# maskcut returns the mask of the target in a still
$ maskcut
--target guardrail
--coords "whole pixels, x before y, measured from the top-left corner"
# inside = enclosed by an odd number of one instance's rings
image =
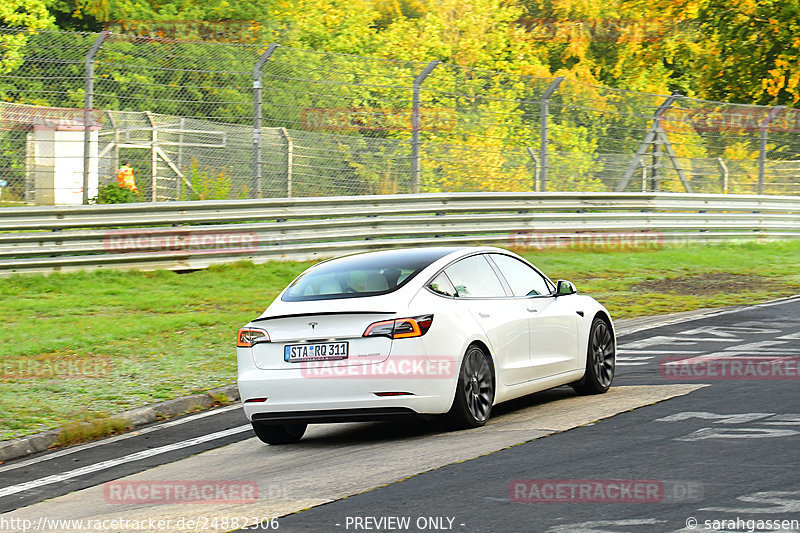
[[[0,274],[65,271],[99,268],[198,269],[217,263],[245,260],[311,259],[371,249],[400,246],[455,245],[481,243],[520,248],[570,244],[639,245],[733,239],[787,239],[800,237],[800,197],[777,196],[650,193],[450,193],[442,194],[398,195],[152,203],[62,207],[0,208]]]

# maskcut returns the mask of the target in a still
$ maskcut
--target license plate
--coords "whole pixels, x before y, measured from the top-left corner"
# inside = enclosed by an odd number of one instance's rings
[[[334,360],[346,359],[348,356],[348,342],[335,342],[333,343],[314,343],[294,345],[286,345],[284,348],[284,361],[293,363],[296,362]]]

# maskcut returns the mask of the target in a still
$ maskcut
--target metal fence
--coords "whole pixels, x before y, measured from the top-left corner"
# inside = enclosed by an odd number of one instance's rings
[[[91,196],[90,180],[112,181],[121,162],[130,161],[145,201],[471,191],[648,191],[759,194],[800,194],[800,110],[740,105],[598,87],[560,78],[535,78],[432,62],[397,61],[311,51],[259,43],[193,42],[110,33],[39,32],[27,36],[18,58],[6,58],[0,76],[0,179],[8,183],[1,199],[55,203],[51,168],[60,169],[76,195]]]
[[[354,252],[401,246],[491,244],[518,249],[535,249],[563,246],[619,248],[630,247],[657,247],[670,243],[757,239],[800,239],[800,202],[797,197],[746,195],[715,195],[668,193],[500,193],[450,193],[180,202],[145,203],[104,206],[19,207],[0,210],[0,275],[28,272],[51,272],[99,268],[146,269],[163,268],[177,270],[204,268],[212,264],[243,260],[315,259]]]

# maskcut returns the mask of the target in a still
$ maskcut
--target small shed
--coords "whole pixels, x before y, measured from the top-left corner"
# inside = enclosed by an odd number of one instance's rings
[[[26,142],[26,181],[33,184],[35,201],[41,205],[81,205],[83,200],[84,166],[85,118],[83,109],[36,106],[20,104],[3,104],[2,109],[2,121],[5,128],[28,132]],[[96,197],[98,188],[98,133],[102,126],[103,111],[95,110],[90,112],[89,128],[90,132],[89,154],[88,198]]]

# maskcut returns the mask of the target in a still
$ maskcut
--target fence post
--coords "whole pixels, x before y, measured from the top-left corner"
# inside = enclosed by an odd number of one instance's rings
[[[31,173],[27,171],[27,166],[29,163],[26,156],[26,170],[25,185],[24,198],[26,202],[31,202],[35,201],[35,193],[36,189],[35,184],[35,176],[32,176]],[[34,154],[34,142],[30,136],[26,136],[26,154]]]
[[[640,162],[642,157],[650,145],[656,138],[661,128],[661,119],[663,115],[671,106],[675,100],[683,96],[678,93],[674,93],[665,99],[662,103],[656,110],[653,116],[653,121],[651,126],[629,165],[620,181],[615,188],[615,192],[621,192],[626,188]],[[651,176],[654,182],[657,178],[657,173],[655,168]]]
[[[642,176],[642,192],[647,192],[647,168],[643,161],[640,160],[640,164]]]
[[[178,145],[177,166],[183,173],[183,148],[185,125],[185,118],[181,117],[179,126],[180,130],[178,137]],[[177,183],[176,199],[180,201],[182,198],[182,192],[183,180],[181,176],[178,176]]]
[[[662,150],[662,139],[656,134],[652,144],[651,164],[652,172],[652,191],[655,192],[659,189],[660,185],[661,176],[659,175],[661,166]]]
[[[151,148],[150,152],[151,180],[151,202],[157,202],[157,170],[158,164],[157,145],[158,141],[157,132],[157,127],[150,111],[145,111],[144,113],[150,124],[151,128]]]
[[[532,147],[525,147],[534,164],[534,192],[540,192],[540,166],[539,159],[536,154]]]
[[[771,123],[777,116],[781,112],[785,109],[785,106],[779,106],[772,108],[765,118],[760,122],[760,136],[759,159],[758,182],[758,189],[757,194],[761,195],[763,193],[765,177],[765,169],[767,150],[768,128]]]
[[[114,114],[109,112],[107,115],[114,132],[113,143],[114,143],[113,154],[113,167],[115,171],[120,168],[120,150],[119,146],[120,142],[120,135],[116,119],[114,118]]]
[[[420,165],[420,144],[419,135],[421,126],[420,105],[420,94],[421,86],[424,81],[441,61],[433,60],[423,69],[415,79],[413,83],[412,114],[412,135],[411,144],[412,152],[411,156],[412,170],[412,180],[411,193],[420,193],[420,176],[421,172]]]
[[[541,158],[539,182],[541,191],[547,191],[547,179],[549,161],[548,158],[548,148],[549,142],[548,138],[549,106],[549,100],[553,94],[564,80],[564,77],[556,77],[550,84],[543,95],[541,101],[541,105],[540,138],[541,142],[540,149],[540,160]]]
[[[729,171],[722,157],[717,157],[716,159],[722,173],[722,194],[728,194],[729,190]]]
[[[96,55],[99,51],[110,32],[108,30],[101,32],[85,56],[84,67],[85,78],[84,95],[84,131],[83,154],[83,181],[82,202],[84,205],[88,204],[89,177],[91,162],[90,152],[91,142],[91,130],[90,117],[93,106],[94,76],[94,60]]]
[[[262,196],[261,185],[261,180],[262,174],[260,152],[260,142],[262,111],[262,69],[265,64],[279,45],[276,43],[271,43],[254,65],[253,78],[254,102],[253,127],[253,198],[259,198]]]
[[[287,197],[292,198],[292,191],[293,181],[292,177],[293,165],[293,141],[285,127],[281,127],[280,131],[286,142],[287,150],[286,173],[286,179]]]

